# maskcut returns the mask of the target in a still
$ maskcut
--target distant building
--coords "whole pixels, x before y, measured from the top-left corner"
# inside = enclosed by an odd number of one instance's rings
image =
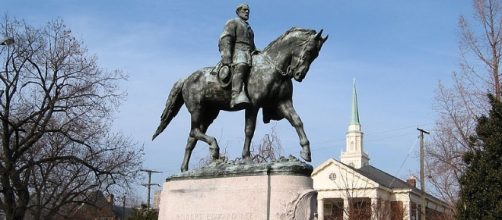
[[[153,202],[153,209],[159,210],[160,202],[160,201],[162,190],[158,190],[154,193]]]
[[[88,194],[85,202],[78,204],[73,204],[65,209],[73,210],[66,216],[59,216],[54,218],[57,220],[62,219],[83,220],[123,220],[130,216],[134,209],[129,207],[125,207],[124,204],[119,204],[115,205],[114,201],[115,199],[112,193],[107,196],[106,197],[102,191],[95,191]]]
[[[383,171],[369,164],[369,156],[364,152],[363,143],[363,134],[359,118],[356,87],[354,83],[353,92],[352,115],[346,136],[346,150],[342,152],[340,161],[333,159],[329,159],[314,169],[312,176],[314,184],[314,188],[318,193],[318,220],[359,219],[398,220],[419,220],[421,216],[420,210],[421,198],[421,192],[416,186],[416,178],[410,177],[406,182]],[[449,212],[447,204],[431,195],[426,194],[426,220],[443,219]]]
[[[68,217],[75,220],[92,220],[96,219],[103,220],[118,220],[119,218],[113,211],[113,201],[114,199],[112,194],[107,197],[104,196],[103,192],[99,191],[94,191],[88,195],[87,202],[76,205],[72,208],[73,212]],[[61,219],[68,219],[67,216]]]

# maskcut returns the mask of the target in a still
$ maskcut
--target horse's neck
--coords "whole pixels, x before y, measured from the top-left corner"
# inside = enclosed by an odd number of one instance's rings
[[[271,46],[264,51],[263,50],[263,55],[266,56],[265,58],[272,62],[275,67],[280,70],[285,72],[286,71],[288,62],[291,58],[291,53],[289,49],[287,48],[288,42],[281,42]]]

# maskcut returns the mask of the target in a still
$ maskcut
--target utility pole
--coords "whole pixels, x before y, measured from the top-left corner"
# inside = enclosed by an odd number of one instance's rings
[[[147,169],[141,169],[140,171],[148,173],[148,183],[144,184],[141,184],[146,187],[147,187],[148,191],[147,198],[147,208],[150,209],[150,203],[151,187],[152,185],[161,186],[158,184],[152,184],[151,181],[151,177],[152,173],[161,173],[160,171],[156,171]]]
[[[425,180],[424,161],[424,153],[425,155],[424,148],[424,133],[429,134],[430,133],[420,128],[416,129],[420,132],[420,137],[419,135],[420,141],[420,175],[421,195],[421,216],[420,220],[425,220],[426,218],[426,206],[425,187]]]
[[[124,193],[123,197],[122,206],[122,220],[125,220],[126,214],[125,216],[126,211],[125,213],[126,200],[126,197]]]

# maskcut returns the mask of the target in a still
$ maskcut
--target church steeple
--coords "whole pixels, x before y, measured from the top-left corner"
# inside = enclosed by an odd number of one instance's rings
[[[354,79],[353,86],[352,109],[351,115],[351,119],[346,136],[346,148],[345,152],[342,152],[341,158],[341,162],[351,166],[355,168],[360,168],[369,164],[369,159],[368,155],[364,152],[363,147],[363,134],[360,123],[358,109],[358,104],[356,88]]]
[[[353,81],[353,86],[352,103],[352,110],[351,121],[351,125],[360,125],[358,109],[357,93],[355,83],[355,78]]]

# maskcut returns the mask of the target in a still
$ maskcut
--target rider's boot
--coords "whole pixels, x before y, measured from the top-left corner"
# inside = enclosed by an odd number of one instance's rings
[[[244,87],[244,83],[243,83],[245,72],[247,68],[246,66],[242,65],[237,65],[234,70],[234,72],[232,78],[232,89],[230,107],[233,108],[244,108],[248,106],[250,101],[249,100],[246,94]]]

